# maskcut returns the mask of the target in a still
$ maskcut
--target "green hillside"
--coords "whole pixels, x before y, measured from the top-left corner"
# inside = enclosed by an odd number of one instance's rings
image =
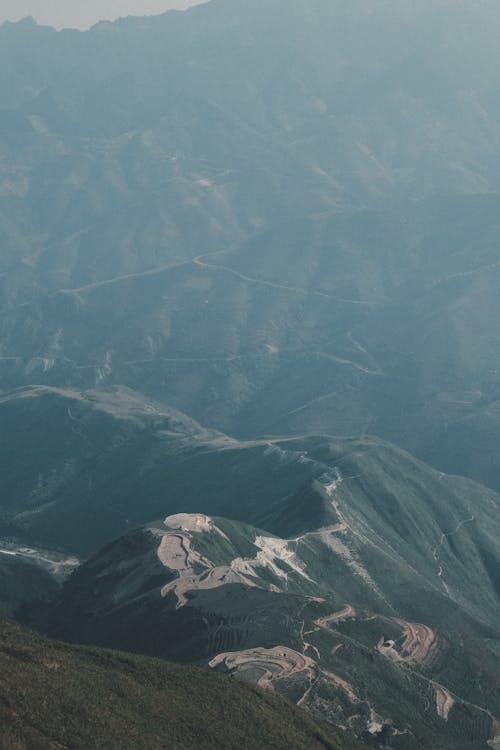
[[[5,621],[0,621],[0,747],[4,750],[87,750],[91,747],[97,750],[224,750],[313,750],[354,750],[361,747],[356,742],[346,739],[332,727],[319,726],[305,713],[274,696],[229,678],[122,653],[71,647],[48,641]]]

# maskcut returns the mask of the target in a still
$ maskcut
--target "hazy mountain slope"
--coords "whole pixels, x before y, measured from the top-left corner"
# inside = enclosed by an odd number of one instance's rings
[[[299,440],[239,442],[219,433],[205,430],[186,416],[124,388],[85,392],[39,387],[0,396],[1,499],[0,509],[3,531],[23,542],[37,543],[87,555],[118,535],[164,512],[199,511],[228,515],[288,533],[313,528],[331,515],[331,509],[311,483],[329,467],[322,462],[306,456],[307,444]],[[309,496],[307,516],[300,507],[301,498]]]
[[[16,309],[4,319],[5,339],[15,338],[15,349],[2,362],[6,381],[68,383],[86,388],[105,383],[126,383],[191,413],[204,422],[246,438],[256,435],[330,431],[350,435],[367,431],[379,433],[439,463],[462,437],[472,419],[477,426],[469,433],[470,463],[481,465],[481,450],[473,448],[478,429],[485,443],[490,433],[484,411],[496,425],[498,352],[492,316],[496,306],[498,203],[497,197],[431,201],[408,210],[400,204],[384,212],[351,213],[326,219],[286,220],[230,252],[208,255],[178,267],[59,292],[39,304]],[[443,440],[433,440],[438,430]]]
[[[126,384],[185,411],[204,423],[245,438],[270,433],[334,432],[348,435],[375,432],[446,468],[460,473],[462,464],[449,458],[459,441],[469,446],[467,461],[475,477],[500,487],[496,473],[482,463],[483,447],[498,430],[497,259],[499,127],[497,45],[500,16],[497,5],[487,0],[471,5],[448,0],[367,2],[215,0],[188,12],[100,25],[88,33],[56,32],[27,22],[0,28],[0,241],[0,388],[37,383],[86,389],[102,384]]]
[[[498,585],[498,495],[477,484],[437,473],[395,447],[374,438],[357,441],[324,436],[242,442],[203,428],[184,415],[125,389],[75,392],[39,387],[0,396],[2,470],[0,474],[1,515],[4,532],[21,542],[59,549],[85,556],[126,531],[157,517],[182,512],[198,512],[229,517],[258,526],[280,537],[295,537],[339,522],[326,487],[336,483],[348,517],[358,528],[353,541],[362,557],[381,544],[390,546],[390,554],[411,564],[424,579],[432,580],[439,591],[453,586],[464,604],[479,607],[491,622],[496,616]],[[489,595],[475,580],[489,569]]]
[[[218,750],[237,750],[241,747],[304,750],[346,750],[360,746],[344,737],[332,727],[319,727],[314,720],[276,697],[232,680],[144,658],[112,652],[70,647],[43,639],[2,620],[0,624],[0,666],[2,674],[0,696],[1,748],[21,748],[28,750],[57,748],[134,748],[173,750],[198,750],[201,746]]]
[[[200,515],[178,514],[122,538],[95,556],[69,579],[58,602],[35,615],[39,625],[59,637],[135,650],[228,671],[266,687],[272,687],[325,719],[345,727],[364,739],[392,748],[483,748],[497,733],[500,702],[497,690],[500,598],[492,586],[489,567],[481,564],[486,537],[495,538],[488,507],[471,535],[461,523],[432,550],[426,541],[437,510],[426,508],[424,492],[415,508],[417,481],[409,473],[407,507],[413,527],[411,536],[405,536],[402,514],[392,507],[393,524],[383,536],[377,532],[377,519],[383,508],[370,509],[371,533],[368,538],[363,516],[369,508],[356,506],[356,491],[342,490],[349,480],[330,479],[324,488],[337,514],[336,524],[288,540],[227,520]],[[467,561],[455,557],[453,570],[445,562],[458,549],[470,550]],[[387,509],[389,496],[377,495]],[[459,493],[449,500],[456,505]],[[352,462],[352,453],[342,463]]]

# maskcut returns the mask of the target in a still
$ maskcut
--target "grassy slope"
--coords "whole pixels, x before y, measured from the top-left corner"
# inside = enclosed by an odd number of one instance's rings
[[[71,647],[43,639],[8,622],[0,622],[0,749],[7,750],[58,748],[98,748],[188,750],[236,750],[240,748],[266,750],[353,750],[361,746],[343,738],[332,728],[321,728],[306,714],[270,694],[225,677],[140,657],[102,650]]]

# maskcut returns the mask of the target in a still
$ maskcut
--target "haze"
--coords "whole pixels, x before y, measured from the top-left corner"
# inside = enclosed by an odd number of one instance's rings
[[[15,21],[28,16],[35,18],[38,23],[53,26],[57,28],[72,27],[84,29],[88,28],[100,20],[113,20],[117,18],[132,15],[150,15],[159,14],[172,9],[186,9],[193,5],[198,4],[199,0],[88,0],[84,3],[79,0],[3,0],[0,6],[0,24],[7,20]]]

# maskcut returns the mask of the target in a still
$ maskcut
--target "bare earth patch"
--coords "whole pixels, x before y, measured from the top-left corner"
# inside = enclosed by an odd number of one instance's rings
[[[356,619],[356,612],[354,608],[350,605],[346,605],[343,609],[337,612],[320,619],[316,620],[315,623],[318,627],[329,629],[330,625],[339,623],[344,622],[350,619]]]
[[[394,620],[402,629],[402,636],[404,640],[400,646],[393,640],[388,641],[382,636],[377,645],[377,649],[381,654],[395,662],[399,662],[416,665],[423,665],[431,662],[439,648],[439,639],[436,633],[430,627],[416,623],[410,623],[400,620]]]
[[[278,646],[273,648],[259,648],[237,652],[222,653],[211,660],[208,665],[212,668],[223,666],[230,672],[235,672],[240,676],[244,677],[245,673],[253,675],[252,681],[264,688],[273,688],[273,681],[291,677],[300,674],[311,682],[316,676],[317,667],[315,662],[308,657],[285,646]]]
[[[451,710],[455,704],[455,699],[447,689],[437,683],[433,683],[436,694],[436,707],[438,715],[446,721],[448,721],[449,715]]]
[[[500,721],[493,719],[493,739],[488,742],[492,750],[500,750]]]
[[[164,533],[158,529],[151,532],[156,536],[161,536],[161,541],[156,553],[163,566],[178,573],[178,578],[164,586],[161,593],[163,598],[174,590],[178,600],[177,609],[187,604],[186,594],[190,591],[211,589],[233,583],[275,591],[280,591],[278,583],[286,588],[289,574],[295,574],[311,582],[289,541],[265,536],[258,536],[254,542],[256,549],[255,557],[251,558],[236,557],[225,564],[217,565],[192,548],[193,535],[212,533],[216,533],[229,542],[228,538],[209,516],[198,514],[177,514],[166,518],[164,524],[169,530]],[[261,579],[259,571],[265,571],[276,579],[276,585]]]

